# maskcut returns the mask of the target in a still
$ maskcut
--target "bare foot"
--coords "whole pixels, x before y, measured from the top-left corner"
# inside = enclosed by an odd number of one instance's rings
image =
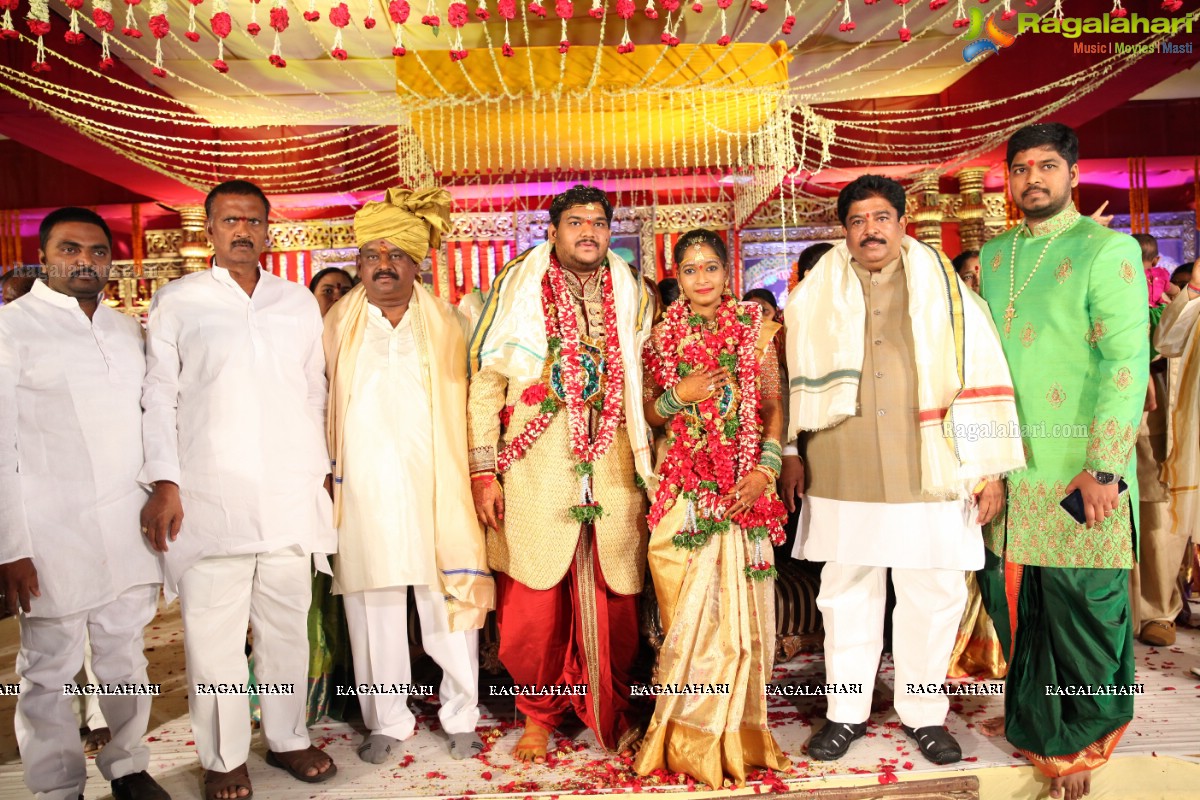
[[[523,733],[514,749],[514,757],[520,761],[539,763],[546,763],[547,747],[551,730],[527,719]]]
[[[1054,778],[1051,783],[1050,797],[1056,800],[1079,800],[1090,792],[1090,771],[1082,771],[1068,775]]]
[[[1005,720],[1003,716],[999,716],[985,720],[977,725],[977,728],[982,735],[989,737],[1002,737],[1005,733]]]
[[[86,736],[84,742],[84,753],[88,755],[97,753],[112,740],[111,730],[107,727],[103,727],[94,730],[90,730]]]

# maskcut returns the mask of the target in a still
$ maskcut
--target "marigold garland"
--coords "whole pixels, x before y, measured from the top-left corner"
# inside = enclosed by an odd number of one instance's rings
[[[741,305],[728,296],[717,309],[714,326],[706,326],[703,318],[693,313],[685,297],[670,305],[655,335],[658,342],[667,344],[659,352],[648,346],[645,358],[648,370],[660,387],[670,391],[687,374],[721,367],[736,376],[736,389],[729,402],[737,405],[736,416],[720,410],[725,399],[720,394],[692,405],[670,419],[670,446],[660,469],[662,479],[648,518],[652,531],[679,500],[688,502],[684,525],[672,540],[677,548],[694,549],[704,546],[713,535],[728,532],[731,522],[721,518],[721,499],[757,465],[761,448],[760,396],[756,347],[762,325],[761,308]],[[777,495],[768,487],[751,508],[733,516],[747,538],[755,544],[755,556],[744,572],[755,581],[775,577],[775,571],[761,554],[764,538],[777,545],[784,541],[783,521],[787,513]]]

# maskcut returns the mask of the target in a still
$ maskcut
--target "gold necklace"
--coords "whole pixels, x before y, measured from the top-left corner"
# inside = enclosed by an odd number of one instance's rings
[[[596,302],[599,298],[602,286],[602,281],[597,273],[593,273],[597,278],[594,285],[591,289],[584,289],[577,294],[570,280],[566,279],[568,271],[564,269],[564,283],[567,288],[569,293],[576,299],[585,302]],[[583,285],[583,281],[572,273],[570,274]]]
[[[1014,291],[1015,285],[1016,251],[1019,234],[1014,235],[1010,259],[1010,284],[1009,301],[1004,313],[1004,330],[1006,337],[1010,334],[1013,320],[1017,315],[1015,311],[1015,303],[1017,299],[1024,291],[1038,270],[1047,252],[1054,241],[1071,226],[1067,225],[1052,235],[1046,243],[1033,268],[1019,290]]]

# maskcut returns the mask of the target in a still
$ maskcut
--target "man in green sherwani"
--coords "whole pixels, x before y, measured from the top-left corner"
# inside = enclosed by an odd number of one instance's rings
[[[1148,293],[1136,241],[1080,215],[1072,201],[1072,188],[1078,184],[1078,138],[1068,126],[1054,123],[1028,126],[1014,133],[1007,146],[1011,193],[1025,220],[983,246],[980,292],[990,306],[1012,374],[1028,466],[1008,477],[1006,510],[985,530],[986,566],[978,575],[984,598],[1009,659],[1005,698],[1005,736],[1051,779],[1051,797],[1076,800],[1090,790],[1090,771],[1106,762],[1133,715],[1134,652],[1128,584],[1136,556],[1137,484],[1134,447],[1148,382]],[[1086,523],[1078,525],[1059,505],[1076,488],[1081,491]],[[1130,490],[1118,494],[1119,480],[1127,481]]]

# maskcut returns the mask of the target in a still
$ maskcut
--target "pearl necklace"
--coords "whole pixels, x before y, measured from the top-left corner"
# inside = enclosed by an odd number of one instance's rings
[[[1057,238],[1071,226],[1067,225],[1052,235],[1044,246],[1032,270],[1020,288],[1014,292],[1015,284],[1016,252],[1019,232],[1014,235],[1010,259],[1010,282],[1009,301],[1004,314],[1004,330],[1006,337],[1010,334],[1013,320],[1017,315],[1015,308],[1015,302],[1024,291],[1038,270],[1044,258],[1050,247]]]

